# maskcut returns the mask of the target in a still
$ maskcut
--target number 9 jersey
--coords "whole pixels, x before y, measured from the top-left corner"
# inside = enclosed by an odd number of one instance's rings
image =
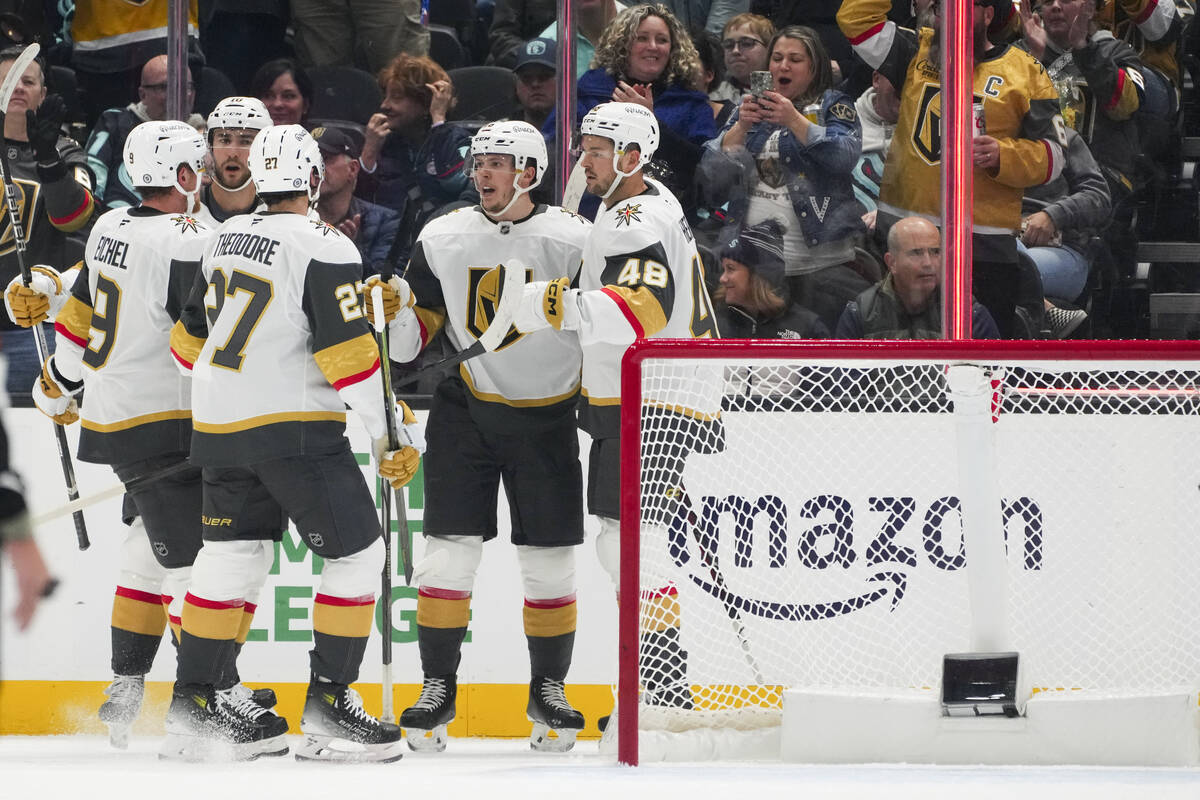
[[[179,364],[192,372],[194,429],[191,461],[202,466],[244,465],[295,455],[330,452],[345,445],[345,405],[357,411],[372,438],[381,438],[385,430],[379,380],[379,355],[360,302],[361,261],[355,245],[333,227],[294,213],[253,213],[232,218],[215,232],[204,254],[201,269],[171,339],[171,350]]]
[[[73,286],[71,297],[56,318],[56,367],[69,380],[83,379],[86,392],[81,409],[80,460],[97,463],[121,464],[169,453],[187,452],[191,433],[190,382],[174,368],[168,347],[169,334],[198,269],[201,255],[212,231],[190,215],[139,208],[117,208],[101,216],[88,237],[82,269]]]
[[[636,338],[717,338],[718,331],[693,235],[678,200],[657,181],[646,178],[647,191],[599,211],[586,245],[579,280],[580,341],[583,355],[580,426],[595,438],[613,438],[619,435],[621,358]],[[720,403],[696,396],[681,404],[694,410],[715,413]],[[663,401],[680,406],[681,395]]]

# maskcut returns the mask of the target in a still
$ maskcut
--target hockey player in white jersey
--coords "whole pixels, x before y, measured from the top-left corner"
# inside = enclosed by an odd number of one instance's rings
[[[190,567],[200,546],[201,471],[185,466],[191,435],[190,382],[173,367],[169,351],[169,333],[198,269],[201,253],[211,231],[186,212],[200,185],[206,149],[202,136],[184,122],[151,121],[132,129],[124,144],[123,158],[142,203],[136,208],[122,207],[100,216],[89,237],[81,270],[69,294],[53,270],[39,266],[30,291],[11,288],[6,298],[10,312],[22,308],[24,318],[33,317],[26,305],[35,297],[45,300],[44,311],[56,313],[56,353],[47,360],[32,393],[39,408],[63,425],[81,417],[74,398],[85,387],[79,450],[80,460],[110,464],[123,482],[179,465],[186,468],[125,496],[125,520],[130,526],[121,553],[121,566],[112,610],[112,664],[114,678],[100,711],[115,746],[127,747],[128,730],[141,708],[145,674],[149,671],[169,618],[176,625]]]
[[[272,123],[268,110],[261,100],[255,97],[231,96],[221,100],[207,117],[207,132],[211,158],[211,182],[199,192],[195,214],[214,230],[231,217],[262,209],[250,172],[247,160],[251,143],[258,132]]]
[[[717,329],[693,236],[678,202],[665,187],[642,173],[659,144],[658,122],[650,111],[636,104],[611,102],[595,106],[581,122],[582,164],[589,192],[601,197],[603,204],[587,242],[576,289],[567,277],[527,284],[515,327],[530,333],[547,328],[573,332],[579,338],[583,354],[580,426],[593,437],[589,457],[588,512],[602,518],[596,545],[601,564],[619,586],[619,477],[620,365],[625,350],[637,338],[716,338]],[[712,399],[705,408],[686,407],[677,397],[661,398],[672,423],[644,429],[667,431],[666,449],[643,473],[643,486],[656,486],[661,494],[644,497],[643,523],[663,525],[678,505],[683,460],[699,440],[711,435],[710,447],[719,447],[719,422],[706,429],[719,410],[719,400]],[[652,599],[643,601],[643,615],[657,620],[656,630],[643,630],[641,646],[646,702],[692,708],[693,701],[686,677],[686,653],[679,642],[679,608],[675,586],[645,587]],[[644,608],[649,603],[662,606],[656,610]]]
[[[574,334],[548,329],[524,336],[513,328],[500,346],[465,363],[436,387],[427,427],[424,529],[427,567],[419,575],[417,629],[424,679],[420,698],[399,717],[413,750],[444,750],[446,725],[455,715],[457,669],[483,544],[497,535],[497,496],[502,480],[510,508],[511,539],[517,548],[525,594],[523,619],[532,668],[526,715],[534,724],[530,745],[537,750],[564,751],[572,747],[585,719],[565,700],[564,684],[571,661],[576,625],[575,547],[583,541],[582,481],[575,421],[581,350]],[[576,275],[590,223],[561,207],[534,204],[529,193],[544,176],[548,160],[544,138],[525,122],[503,121],[486,124],[472,139],[469,167],[481,203],[432,219],[421,232],[403,279],[393,279],[393,307],[402,309],[390,323],[393,360],[410,361],[444,325],[455,348],[467,349],[493,324],[501,263],[537,281]]]
[[[385,548],[373,499],[345,436],[346,405],[355,411],[373,439],[379,473],[397,487],[414,477],[420,458],[413,446],[388,451],[378,352],[358,296],[362,266],[355,245],[333,227],[305,216],[325,174],[317,144],[300,125],[266,127],[255,138],[248,158],[253,180],[269,211],[236,216],[218,230],[205,250],[200,273],[171,337],[172,354],[193,376],[192,462],[204,468],[203,543],[183,608],[177,679],[168,718],[163,757],[191,759],[227,752],[237,759],[287,753],[285,720],[227,700],[220,667],[233,647],[247,590],[264,578],[289,516],[312,551],[324,559],[313,611],[314,648],[310,651],[310,681],[300,727],[305,736],[298,759],[389,762],[400,758],[401,729],[366,714],[354,689],[370,630]],[[406,406],[402,418],[414,420]]]

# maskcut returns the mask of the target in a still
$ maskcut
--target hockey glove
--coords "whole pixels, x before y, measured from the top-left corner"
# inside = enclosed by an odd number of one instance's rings
[[[520,305],[515,316],[514,323],[519,331],[526,333],[549,327],[559,330],[572,330],[578,328],[578,312],[576,306],[575,293],[569,289],[569,280],[564,277],[551,281],[536,281],[525,284]]]
[[[42,371],[32,388],[32,397],[37,408],[60,425],[69,425],[79,420],[78,406],[74,398],[83,388],[82,381],[69,381],[58,372],[54,364],[54,356],[50,356],[43,365]]]
[[[415,297],[406,281],[401,278],[394,276],[386,283],[381,280],[381,276],[377,274],[368,278],[365,284],[364,294],[369,321],[373,327],[377,324],[374,313],[373,290],[377,286],[382,288],[382,296],[383,312],[386,323],[391,323],[397,316],[403,308],[412,308],[415,304]]]
[[[49,266],[37,265],[31,267],[31,283],[26,287],[19,275],[8,284],[4,297],[5,308],[11,321],[23,328],[29,328],[54,316],[67,301],[67,294],[64,290],[63,282],[58,272]]]
[[[61,127],[66,117],[66,107],[62,97],[56,94],[48,94],[36,110],[30,109],[26,111],[27,136],[37,158],[38,164],[49,165],[59,161],[57,143],[61,135]]]
[[[409,407],[402,401],[397,401],[397,408],[403,427],[400,433],[401,445],[398,449],[390,450],[388,437],[382,437],[373,441],[373,449],[378,467],[378,474],[390,483],[393,489],[399,489],[411,481],[418,469],[421,454],[425,448],[424,432],[422,427]]]

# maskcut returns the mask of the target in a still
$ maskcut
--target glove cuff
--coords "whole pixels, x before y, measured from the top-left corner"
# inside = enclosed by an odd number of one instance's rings
[[[83,386],[83,380],[72,380],[64,376],[58,369],[54,358],[52,357],[47,360],[47,365],[52,376],[59,385],[68,395],[73,396],[79,392]]]
[[[62,179],[67,176],[68,170],[66,163],[56,153],[52,161],[43,162],[40,158],[37,164],[36,169],[40,182],[44,183],[52,183]]]

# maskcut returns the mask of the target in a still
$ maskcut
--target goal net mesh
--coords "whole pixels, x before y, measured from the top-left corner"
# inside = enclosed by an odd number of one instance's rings
[[[639,552],[635,581],[622,577],[622,608],[637,603],[637,625],[622,624],[623,648],[623,687],[636,686],[640,729],[745,728],[777,723],[783,690],[790,687],[938,688],[943,654],[971,650],[972,621],[961,496],[980,463],[992,464],[1006,548],[1007,620],[1010,647],[1020,653],[1025,680],[1032,688],[1137,691],[1194,684],[1200,673],[1200,629],[1195,620],[1200,543],[1200,360],[1140,357],[1136,346],[1085,360],[1065,349],[1058,357],[970,347],[954,358],[945,347],[924,358],[912,347],[879,358],[879,349],[719,347],[719,358],[693,358],[696,348],[655,353],[652,347],[626,362],[622,489],[636,498],[638,526],[623,526],[623,553]],[[981,368],[990,402],[990,445],[963,457],[957,446],[957,399],[947,382],[948,364],[967,361]]]

